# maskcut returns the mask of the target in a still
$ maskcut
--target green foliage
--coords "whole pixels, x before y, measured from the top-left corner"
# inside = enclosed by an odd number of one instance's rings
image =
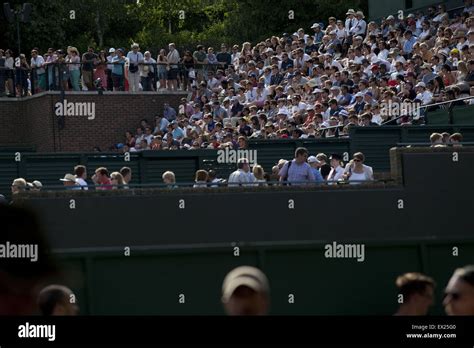
[[[309,28],[314,21],[326,23],[329,16],[344,18],[347,8],[362,9],[367,14],[367,0],[295,0],[291,1],[277,0],[268,1],[242,0],[140,0],[138,4],[135,0],[114,0],[110,1],[98,0],[52,0],[33,2],[32,23],[21,24],[22,51],[27,52],[33,47],[39,47],[43,51],[49,47],[64,48],[70,45],[76,46],[82,53],[90,43],[98,48],[113,47],[123,47],[128,49],[132,42],[138,42],[144,48],[151,50],[154,56],[170,42],[175,42],[180,50],[185,48],[193,50],[198,43],[213,47],[218,50],[222,41],[229,45],[246,41],[255,43],[273,35],[279,36],[284,32],[292,33],[301,27],[310,32]],[[17,49],[16,26],[0,20],[0,32],[5,33],[0,47]],[[10,1],[12,7],[22,5],[22,0]],[[75,19],[71,19],[71,11],[74,11]]]

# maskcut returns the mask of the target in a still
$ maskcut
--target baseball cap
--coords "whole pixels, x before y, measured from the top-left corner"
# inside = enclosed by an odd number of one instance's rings
[[[235,290],[241,286],[247,287],[259,293],[269,293],[269,285],[268,280],[264,273],[258,269],[254,267],[250,266],[241,266],[234,269],[227,274],[223,282],[222,289],[222,302],[228,302]]]
[[[37,180],[36,180],[31,183],[27,183],[27,184],[29,187],[30,188],[36,188],[41,189],[43,186],[41,182]]]
[[[109,53],[114,53],[115,52],[115,48],[110,48],[109,51]]]
[[[320,27],[320,24],[318,23],[314,23],[311,27],[311,29],[314,29]]]
[[[320,163],[320,161],[314,156],[309,156],[307,161],[309,162],[307,163]]]
[[[417,83],[415,87],[421,87],[425,88],[426,86],[424,82],[420,82],[418,83]]]

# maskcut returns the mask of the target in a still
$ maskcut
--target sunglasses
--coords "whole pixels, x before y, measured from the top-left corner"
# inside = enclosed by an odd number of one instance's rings
[[[444,298],[447,298],[445,297],[451,296],[452,300],[456,301],[460,299],[461,298],[461,294],[457,292],[447,292],[444,294]]]

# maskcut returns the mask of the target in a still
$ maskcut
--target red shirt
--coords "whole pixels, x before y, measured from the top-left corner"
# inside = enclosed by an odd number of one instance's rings
[[[108,178],[107,178],[101,182],[99,182],[99,185],[107,185],[109,186],[104,186],[98,187],[95,189],[100,190],[111,190],[113,188],[112,185],[111,180]]]

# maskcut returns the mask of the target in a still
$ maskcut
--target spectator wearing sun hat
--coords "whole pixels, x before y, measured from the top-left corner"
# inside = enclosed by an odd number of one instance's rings
[[[367,25],[366,21],[364,19],[365,17],[362,11],[357,11],[355,14],[356,20],[353,26],[350,28],[349,33],[351,35],[357,36],[359,35],[364,36],[366,31]]]
[[[37,180],[27,184],[30,191],[41,191],[41,190],[43,186],[41,182]]]
[[[325,181],[324,180],[319,169],[320,161],[314,156],[309,156],[307,161],[310,166],[311,166],[311,170],[313,173],[315,178],[315,182],[318,183],[322,183]]]
[[[69,173],[64,176],[65,177],[58,180],[62,181],[65,189],[74,190],[81,190],[81,188],[77,183],[75,175]]]

